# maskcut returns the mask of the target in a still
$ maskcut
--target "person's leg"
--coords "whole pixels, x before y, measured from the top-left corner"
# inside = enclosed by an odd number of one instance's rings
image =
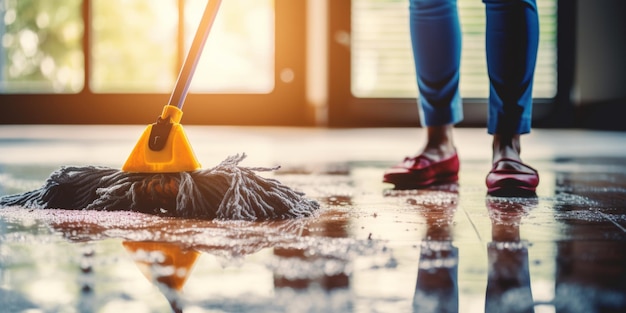
[[[409,8],[410,12],[410,30],[414,61],[419,93],[419,100],[420,118],[422,125],[427,128],[427,142],[422,153],[435,160],[444,159],[455,153],[452,138],[452,126],[462,120],[463,116],[459,88],[459,72],[462,40],[456,0],[411,0]]]
[[[487,178],[488,192],[492,194],[515,195],[521,192],[534,192],[539,179],[536,171],[522,163],[520,156],[521,150],[520,135],[528,133],[531,129],[532,95],[533,82],[539,39],[539,25],[537,8],[535,0],[484,0],[486,11],[486,46],[488,73],[490,82],[488,121],[487,129],[489,134],[493,135],[492,152],[493,168]]]
[[[530,132],[531,128],[532,94],[533,81],[539,38],[539,26],[537,9],[535,0],[483,0],[486,7],[486,46],[488,69],[490,84],[488,127],[488,133],[494,135],[493,148],[493,160],[496,161],[504,157],[519,160],[520,146],[519,135]]]
[[[457,181],[458,160],[452,138],[453,125],[459,122],[463,117],[458,85],[461,49],[461,33],[456,0],[410,0],[410,30],[414,61],[419,93],[419,106],[421,123],[427,130],[427,141],[422,150],[414,157],[408,158],[385,173],[383,181],[395,184],[396,188],[418,188],[440,183]]]

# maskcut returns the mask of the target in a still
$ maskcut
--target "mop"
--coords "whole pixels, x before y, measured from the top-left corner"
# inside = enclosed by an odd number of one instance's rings
[[[194,71],[222,0],[209,0],[169,101],[155,123],[147,126],[121,170],[98,166],[65,166],[52,173],[41,188],[23,193],[0,197],[0,206],[18,206],[37,209],[54,209],[120,211],[131,211],[182,218],[260,220],[296,218],[312,215],[320,206],[316,201],[306,198],[304,193],[294,190],[274,179],[262,177],[255,173],[278,170],[278,167],[243,167],[238,165],[247,155],[239,154],[229,157],[213,168],[202,169],[191,147],[181,124],[182,108]]]

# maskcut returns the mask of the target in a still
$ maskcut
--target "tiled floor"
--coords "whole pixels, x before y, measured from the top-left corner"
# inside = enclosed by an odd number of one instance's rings
[[[246,166],[283,166],[271,176],[321,202],[321,211],[312,218],[274,222],[207,221],[172,219],[132,213],[38,210],[11,207],[0,209],[0,312],[163,312],[182,310],[189,312],[532,312],[626,312],[626,133],[575,130],[537,130],[523,138],[523,158],[540,171],[541,180],[536,199],[510,199],[485,197],[484,177],[489,168],[490,140],[483,129],[457,129],[455,134],[462,165],[459,184],[418,191],[395,191],[381,181],[383,170],[406,155],[414,153],[423,141],[423,129],[323,129],[189,126],[185,128],[200,161],[208,168],[232,154],[247,152]],[[52,171],[62,165],[101,165],[119,168],[137,140],[142,126],[0,126],[0,196],[38,188]]]

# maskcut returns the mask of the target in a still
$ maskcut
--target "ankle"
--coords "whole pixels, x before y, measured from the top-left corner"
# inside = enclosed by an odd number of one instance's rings
[[[520,156],[521,150],[520,135],[504,135],[496,134],[493,136],[492,151],[492,160],[496,161],[503,158],[507,158],[517,160],[521,160]]]
[[[452,129],[453,131],[453,125],[449,124],[447,125],[435,126],[431,126],[427,127],[427,142],[422,152],[424,154],[441,159],[444,159],[450,157],[456,153],[456,149],[453,142]]]

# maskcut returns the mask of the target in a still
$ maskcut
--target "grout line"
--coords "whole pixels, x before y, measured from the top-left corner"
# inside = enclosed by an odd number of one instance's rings
[[[482,238],[477,228],[469,214],[463,207],[462,209],[468,219],[474,230],[478,238],[481,243],[484,243]]]
[[[626,228],[613,219],[611,216],[605,213],[598,211],[600,210],[595,209],[596,214],[597,213],[608,220],[616,226],[621,230],[626,233]]]

